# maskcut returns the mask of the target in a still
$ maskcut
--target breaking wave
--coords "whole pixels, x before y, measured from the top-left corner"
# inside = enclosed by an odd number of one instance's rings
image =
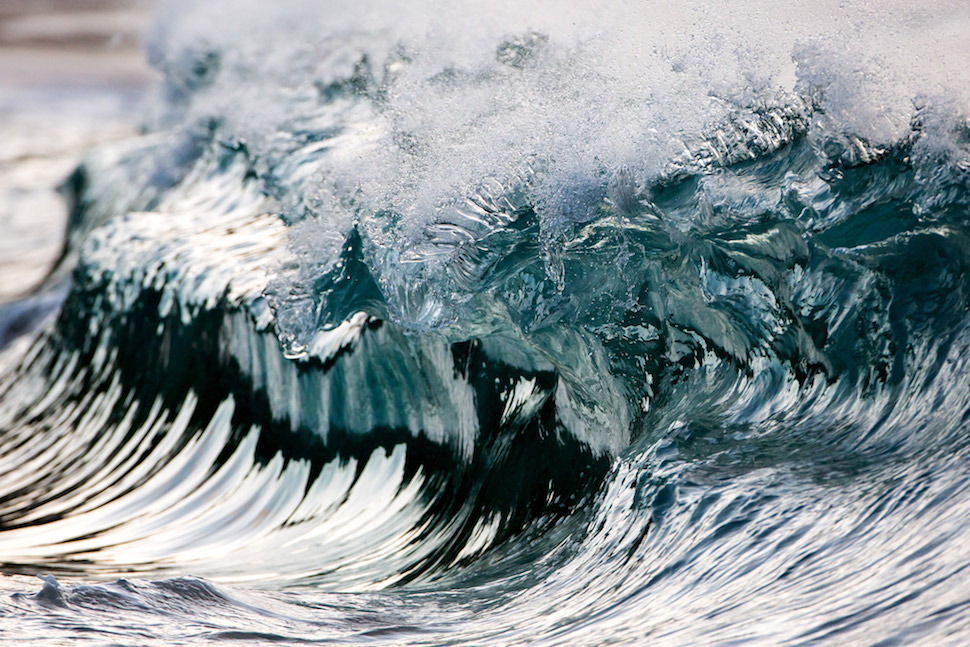
[[[164,3],[147,52],[163,75],[142,135],[92,152],[64,184],[71,212],[62,260],[31,301],[4,306],[0,319],[57,314],[8,338],[0,360],[0,555],[5,574],[44,574],[42,589],[10,575],[11,636],[84,634],[154,642],[361,640],[403,644],[870,643],[962,642],[967,635],[970,390],[970,123],[967,118],[965,7],[889,5],[882,16],[846,2],[837,16],[816,1],[779,9],[608,5],[597,11],[422,4],[290,3]]]

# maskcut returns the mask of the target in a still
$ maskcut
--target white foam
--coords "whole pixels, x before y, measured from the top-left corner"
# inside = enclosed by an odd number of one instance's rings
[[[479,227],[479,214],[469,214],[467,198],[486,194],[534,205],[548,245],[572,222],[593,219],[608,197],[631,198],[685,153],[685,144],[741,110],[779,104],[799,105],[795,94],[817,102],[814,135],[847,134],[879,146],[898,139],[908,128],[918,103],[944,96],[962,111],[970,104],[970,6],[963,2],[880,2],[821,0],[775,3],[713,1],[691,6],[667,1],[586,3],[532,2],[324,2],[302,0],[193,3],[173,0],[161,4],[149,58],[166,73],[169,103],[156,125],[219,118],[218,138],[245,146],[287,216],[298,219],[310,212],[314,219],[294,232],[296,250],[318,267],[335,258],[344,236],[356,225],[372,248],[371,269],[391,299],[391,318],[433,326],[449,319],[440,289],[423,290],[413,304],[414,276],[404,278],[398,260],[424,260],[438,223],[459,220],[467,227]],[[341,93],[334,84],[342,83],[365,91]]]
[[[332,161],[333,184],[364,192],[374,207],[385,201],[418,214],[457,193],[465,194],[490,177],[505,178],[522,171],[530,160],[541,160],[551,167],[550,181],[537,192],[540,202],[559,209],[560,187],[594,179],[600,170],[630,165],[652,171],[676,149],[670,140],[724,116],[732,103],[748,103],[778,92],[811,86],[825,90],[824,104],[841,125],[868,139],[887,139],[908,123],[914,96],[967,91],[966,53],[970,50],[970,10],[965,3],[881,3],[820,1],[787,3],[709,2],[692,8],[671,2],[614,2],[585,4],[493,2],[286,2],[271,4],[254,2],[167,3],[155,49],[157,62],[175,78],[204,51],[215,50],[222,59],[215,85],[196,99],[196,113],[211,112],[228,118],[230,130],[251,144],[274,145],[273,136],[316,112],[307,89],[348,76],[364,54],[375,76],[388,78],[385,100],[356,125],[343,114],[338,120],[349,127],[336,147],[353,153]]]

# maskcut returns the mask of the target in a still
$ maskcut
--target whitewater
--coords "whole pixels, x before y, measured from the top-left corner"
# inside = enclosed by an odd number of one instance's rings
[[[592,7],[554,2],[162,1],[157,4],[144,55],[160,76],[140,110],[140,132],[93,148],[60,185],[70,215],[59,260],[45,279],[0,309],[0,638],[13,644],[173,645],[304,643],[415,645],[961,645],[970,642],[970,165],[970,9],[965,2],[604,2]]]

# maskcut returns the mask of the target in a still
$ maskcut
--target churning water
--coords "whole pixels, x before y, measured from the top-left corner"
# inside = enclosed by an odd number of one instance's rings
[[[970,638],[970,12],[965,3],[755,2],[605,2],[593,9],[550,2],[227,2],[162,2],[147,46],[148,60],[162,73],[140,135],[95,149],[63,184],[71,215],[61,262],[32,298],[54,299],[0,353],[0,636],[42,644],[307,643],[429,645],[967,644]]]

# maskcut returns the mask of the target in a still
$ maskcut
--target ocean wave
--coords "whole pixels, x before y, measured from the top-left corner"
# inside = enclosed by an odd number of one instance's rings
[[[53,573],[36,593],[18,579],[4,609],[64,634],[67,621],[113,636],[112,614],[151,619],[139,639],[163,642],[361,640],[406,644],[506,644],[912,642],[965,638],[966,434],[970,275],[970,131],[951,34],[937,31],[941,18],[968,19],[944,7],[890,7],[908,20],[892,25],[849,2],[850,19],[820,15],[817,4],[741,12],[606,8],[577,22],[572,11],[381,7],[290,2],[271,11],[260,3],[163,3],[148,54],[164,75],[145,134],[92,152],[64,185],[72,215],[60,264],[38,292],[57,316],[7,345],[0,356],[0,554],[6,573]],[[905,46],[910,55],[892,65],[879,57]]]

